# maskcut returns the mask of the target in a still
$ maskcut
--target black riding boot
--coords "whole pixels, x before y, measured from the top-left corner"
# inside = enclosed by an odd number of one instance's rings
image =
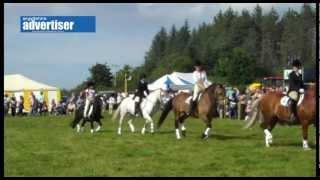
[[[196,101],[193,101],[192,98],[190,103],[189,110],[189,115],[192,115],[194,113],[196,105]]]
[[[291,113],[289,120],[290,125],[291,124],[293,124],[297,123],[298,119],[297,110],[297,103],[296,101],[291,99],[290,105]]]
[[[137,117],[139,110],[139,103],[137,102],[135,102],[135,106],[134,113]]]

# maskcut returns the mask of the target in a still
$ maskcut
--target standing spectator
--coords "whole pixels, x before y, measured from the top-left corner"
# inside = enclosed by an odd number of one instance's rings
[[[43,100],[42,113],[47,113],[48,111],[48,106],[45,100],[44,102]]]
[[[43,110],[44,99],[43,92],[40,92],[40,95],[38,99],[38,111],[40,115],[42,114]]]
[[[30,115],[34,115],[36,112],[37,105],[36,104],[37,102],[36,101],[35,94],[34,96],[33,92],[31,92],[30,101],[30,107],[31,105],[30,111]]]
[[[5,94],[4,99],[4,109],[5,115],[8,114],[9,108],[9,99],[8,94]]]
[[[68,102],[68,103],[72,103],[72,104],[76,102],[76,98],[74,92],[72,92],[71,96]]]
[[[113,95],[111,95],[108,100],[109,110],[109,114],[112,114],[112,112],[115,102],[115,97],[114,99]]]
[[[241,120],[239,119],[244,119],[245,110],[246,102],[246,95],[244,94],[240,94],[238,98],[238,119]]]
[[[53,114],[56,112],[56,103],[54,99],[52,99],[51,102],[50,114],[52,115]]]
[[[116,101],[117,107],[119,106],[122,100],[122,96],[120,92],[118,94],[117,92],[117,97]]]
[[[23,96],[20,96],[18,102],[18,115],[21,115],[19,116],[23,115],[24,104],[24,100]]]
[[[16,115],[16,111],[17,105],[16,107],[17,104],[16,99],[13,95],[11,98],[10,104],[11,110],[11,115],[14,116]]]
[[[76,102],[76,109],[77,109],[82,105],[84,105],[85,99],[85,92],[83,91],[81,91]]]
[[[233,119],[237,117],[237,102],[236,93],[235,90],[229,98],[229,117]]]

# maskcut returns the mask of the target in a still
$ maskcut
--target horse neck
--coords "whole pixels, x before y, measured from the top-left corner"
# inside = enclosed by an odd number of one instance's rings
[[[158,90],[155,91],[150,93],[146,98],[147,101],[151,101],[152,103],[153,104],[154,104],[158,101],[159,97],[158,92],[159,94]]]

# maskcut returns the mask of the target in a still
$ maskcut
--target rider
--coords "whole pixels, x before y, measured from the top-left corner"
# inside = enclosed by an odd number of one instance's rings
[[[210,83],[207,79],[206,71],[202,68],[201,62],[197,61],[196,62],[194,66],[195,70],[193,73],[193,78],[195,83],[193,91],[193,94],[190,106],[189,113],[190,114],[192,114],[194,112],[196,105],[196,101],[200,92],[204,91],[206,87],[207,87],[211,84]]]
[[[291,99],[290,104],[291,113],[292,112],[290,117],[289,122],[292,123],[296,122],[298,120],[297,111],[297,103],[299,95],[299,93],[302,94],[304,93],[304,85],[303,81],[302,76],[299,72],[299,70],[301,67],[301,62],[297,59],[292,62],[292,71],[289,75],[289,84],[288,95]]]
[[[140,97],[139,98],[139,102],[137,102],[135,101],[135,115],[138,115],[139,112],[142,116],[142,112],[140,106],[140,105],[142,101],[142,98],[147,97],[145,96],[149,94],[148,84],[146,80],[146,75],[143,73],[140,77],[136,91],[133,98],[134,101],[136,96]]]
[[[87,88],[85,90],[85,98],[86,96],[84,111],[84,118],[86,118],[90,115],[91,115],[93,108],[93,101],[95,96],[94,83],[95,82],[89,81],[87,83]],[[90,107],[89,112],[87,112],[89,107]]]

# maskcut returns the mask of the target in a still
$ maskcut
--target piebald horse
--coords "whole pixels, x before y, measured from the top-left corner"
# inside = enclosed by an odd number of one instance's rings
[[[290,111],[288,107],[281,105],[280,100],[284,95],[280,92],[269,92],[264,95],[256,101],[254,103],[252,107],[252,111],[251,118],[247,124],[245,128],[249,128],[253,126],[258,119],[259,119],[261,123],[260,125],[263,130],[264,128],[265,138],[265,144],[268,148],[272,142],[272,136],[271,132],[277,123],[284,124],[288,123],[288,120],[290,116]],[[302,141],[303,149],[307,150],[310,149],[308,143],[308,125],[312,124],[316,125],[316,113],[315,109],[316,104],[315,89],[315,85],[310,85],[306,90],[304,95],[304,99],[302,101],[300,105],[298,105],[297,112],[299,121],[296,125],[300,124],[302,128],[302,133],[303,139]]]
[[[96,132],[100,130],[102,126],[101,119],[104,117],[101,115],[102,109],[102,101],[100,97],[98,96],[97,95],[94,99],[93,104],[93,109],[91,114],[88,119],[83,117],[84,108],[84,104],[83,104],[75,110],[74,119],[71,123],[70,126],[73,128],[77,127],[77,132],[83,131],[84,130],[84,126],[86,122],[90,122],[91,129],[91,133]],[[97,122],[98,123],[98,127],[94,130],[94,126],[93,122]],[[81,127],[80,128],[80,123],[82,119]]]
[[[225,98],[225,91],[224,87],[220,84],[212,84],[204,90],[198,102],[197,101],[197,106],[195,112],[192,116],[196,118],[201,118],[206,125],[206,129],[202,134],[202,138],[205,139],[209,137],[209,132],[212,127],[211,122],[213,117],[219,117],[218,108],[220,106],[221,100]],[[161,125],[166,118],[170,111],[173,110],[175,117],[175,124],[176,138],[181,139],[179,127],[181,125],[182,136],[186,136],[186,129],[184,125],[185,119],[190,116],[189,113],[189,103],[185,102],[190,98],[191,94],[185,92],[181,92],[168,101],[164,107],[164,109],[160,117],[157,128],[160,128]]]

